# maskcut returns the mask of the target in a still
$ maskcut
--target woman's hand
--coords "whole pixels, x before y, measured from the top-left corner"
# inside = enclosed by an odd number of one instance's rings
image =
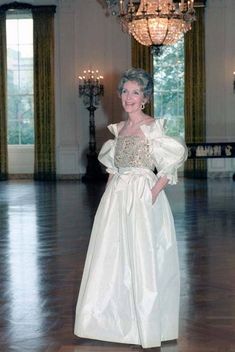
[[[158,196],[161,191],[161,190],[165,188],[169,181],[166,176],[162,176],[164,177],[160,177],[155,184],[151,190],[152,196],[152,204],[154,204],[155,203]]]
[[[108,179],[106,184],[105,189],[106,190],[113,176],[113,174],[109,174]]]
[[[152,197],[152,205],[155,203],[158,196],[159,192],[156,192],[154,189],[154,188],[151,189]]]

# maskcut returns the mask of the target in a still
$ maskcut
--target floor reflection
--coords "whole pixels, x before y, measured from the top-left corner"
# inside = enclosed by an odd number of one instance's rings
[[[59,350],[59,352],[132,352],[130,351],[137,352],[141,352],[145,351],[141,348],[139,347],[130,347],[129,345],[126,347],[121,347],[123,346],[118,347],[102,346],[66,346]],[[159,351],[160,351],[159,347],[158,349],[151,349],[152,352]]]
[[[235,238],[234,234],[235,224],[235,191],[234,182],[227,180],[186,180],[175,187],[168,187],[167,194],[174,214],[179,252],[181,273],[181,287],[180,336],[177,342],[163,343],[161,348],[143,349],[138,346],[120,344],[77,338],[73,333],[75,309],[95,208],[103,191],[102,187],[90,187],[78,182],[45,183],[21,181],[0,182],[0,274],[1,278],[0,293],[0,352],[132,352],[235,352],[235,282],[234,278],[235,256]]]
[[[38,244],[36,220],[36,209],[34,188],[30,193],[30,197],[28,197],[30,185],[24,187],[21,193],[14,193],[14,187],[12,187],[10,196],[11,200],[8,210],[8,219],[9,237],[8,241],[9,279],[9,289],[10,309],[9,320],[11,327],[11,336],[14,341],[36,337],[41,329],[42,325],[39,290],[39,269],[37,263],[37,254]],[[27,194],[25,194],[24,189]]]

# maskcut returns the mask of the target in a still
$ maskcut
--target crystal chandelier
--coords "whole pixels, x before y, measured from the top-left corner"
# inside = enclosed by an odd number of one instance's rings
[[[189,30],[191,29],[191,24],[195,19],[194,0],[178,0],[181,2],[177,2],[172,0],[141,0],[137,3],[132,0],[106,0],[108,6],[112,11],[112,15],[117,15],[120,19],[121,25],[123,30],[131,35],[140,43],[145,46],[149,46],[158,47],[164,45],[170,45],[176,43],[181,36]]]

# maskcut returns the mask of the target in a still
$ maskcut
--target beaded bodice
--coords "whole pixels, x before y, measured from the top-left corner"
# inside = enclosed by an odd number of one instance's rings
[[[115,166],[119,168],[124,167],[136,167],[154,169],[153,161],[152,161],[150,149],[150,142],[145,137],[137,136],[119,136],[117,139],[115,151],[114,162]]]

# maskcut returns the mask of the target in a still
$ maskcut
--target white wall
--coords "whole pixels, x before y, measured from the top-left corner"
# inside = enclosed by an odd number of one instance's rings
[[[235,142],[235,94],[233,91],[233,73],[235,70],[235,42],[234,38],[235,24],[235,0],[207,0],[206,15],[206,105],[207,137],[207,142]],[[209,176],[217,175],[228,176],[235,172],[235,159],[210,159],[208,162],[208,170]]]
[[[120,26],[115,18],[111,16],[107,17],[104,10],[101,5],[101,1],[95,0],[81,0],[79,1],[63,1],[58,8],[56,22],[56,31],[57,35],[56,40],[56,64],[57,68],[56,73],[56,114],[57,136],[57,166],[58,174],[80,174],[85,172],[86,158],[86,151],[88,147],[89,131],[89,113],[84,106],[82,100],[78,95],[78,77],[86,69],[98,69],[104,77],[104,83],[105,95],[101,102],[100,106],[95,113],[97,141],[98,149],[104,141],[109,136],[106,128],[107,124],[121,119],[121,107],[116,92],[117,83],[121,73],[125,70],[130,67],[131,61],[130,36],[121,32]]]

